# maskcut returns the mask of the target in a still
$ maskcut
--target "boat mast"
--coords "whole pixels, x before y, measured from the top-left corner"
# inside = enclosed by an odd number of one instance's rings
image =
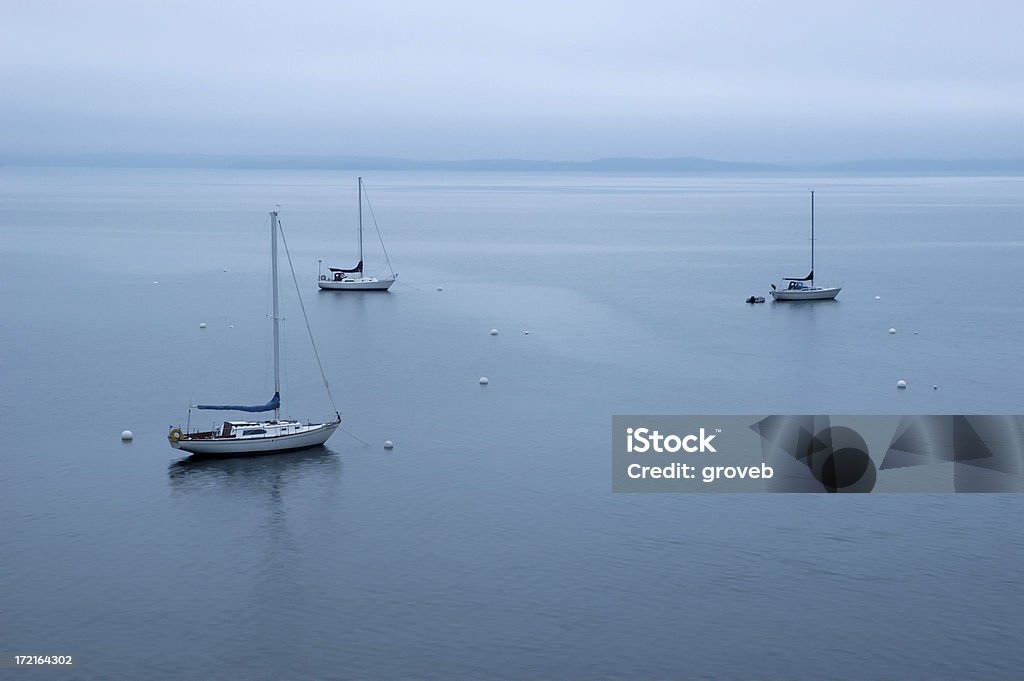
[[[358,179],[359,197],[359,267],[360,279],[363,275],[363,237],[362,214],[362,180],[360,176]]]
[[[811,190],[811,285],[813,288],[814,282],[813,273],[814,275],[814,239],[815,241],[814,232],[814,190]]]
[[[274,382],[275,394],[279,394],[280,390],[279,345],[279,314],[278,291],[277,252],[277,222],[278,214],[275,210],[270,213],[271,219],[271,226],[272,246],[271,251],[272,261],[273,321],[274,374]],[[279,417],[279,406],[273,410],[276,421]]]

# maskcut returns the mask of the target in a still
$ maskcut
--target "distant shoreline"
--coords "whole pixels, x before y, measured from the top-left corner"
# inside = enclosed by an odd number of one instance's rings
[[[773,163],[726,161],[695,157],[651,158],[627,157],[603,158],[587,161],[552,161],[517,159],[419,160],[375,157],[282,155],[268,156],[177,154],[127,154],[16,154],[0,155],[0,167],[53,167],[230,169],[239,170],[335,170],[452,171],[626,173],[789,173],[819,172],[840,173],[971,174],[989,173],[1006,174],[1024,174],[1024,159],[871,159],[825,163]]]

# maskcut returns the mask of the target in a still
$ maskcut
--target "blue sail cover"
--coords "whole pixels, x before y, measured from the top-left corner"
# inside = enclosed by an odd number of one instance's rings
[[[332,272],[350,273],[359,272],[363,272],[363,262],[361,259],[358,264],[353,268],[349,269],[335,268],[331,267],[328,269]]]
[[[228,410],[257,413],[275,410],[280,407],[280,395],[276,391],[273,397],[267,404],[252,406],[236,405],[196,405],[196,408],[202,410]]]

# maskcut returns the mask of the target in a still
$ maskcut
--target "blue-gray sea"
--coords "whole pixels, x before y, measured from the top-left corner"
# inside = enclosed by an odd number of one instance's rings
[[[1023,497],[1014,494],[712,495],[611,493],[610,431],[613,414],[1021,414],[1024,328],[1024,178],[771,175],[661,175],[366,172],[366,264],[370,274],[387,273],[374,219],[399,279],[389,294],[327,294],[316,289],[317,267],[355,265],[356,172],[6,168],[0,175],[0,652],[74,653],[74,669],[0,669],[3,679],[210,679],[1011,679],[1024,677]],[[263,402],[270,398],[268,212],[277,206],[311,326],[344,427],[322,449],[273,457],[185,465],[166,440],[169,425],[186,425],[193,402]],[[332,415],[287,271],[283,271],[284,417],[323,419]],[[809,267],[809,189],[816,190],[816,280],[845,287],[835,303],[746,305],[782,275],[803,276]],[[192,427],[212,425],[216,415],[192,412]]]

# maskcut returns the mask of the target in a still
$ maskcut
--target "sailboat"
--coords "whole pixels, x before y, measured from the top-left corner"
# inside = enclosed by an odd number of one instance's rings
[[[329,268],[330,275],[319,272],[319,288],[326,290],[366,290],[387,291],[394,282],[397,276],[392,269],[390,277],[380,279],[370,276],[365,276],[364,270],[362,205],[363,201],[363,187],[362,178],[358,177],[359,209],[358,236],[359,259],[358,264],[352,268]],[[388,263],[389,271],[391,267],[385,250],[385,259]],[[380,240],[380,233],[378,228],[378,237]],[[383,239],[381,245],[383,250]]]
[[[811,194],[811,259],[810,272],[807,276],[798,278],[788,277],[782,279],[783,284],[777,288],[775,284],[771,284],[771,295],[775,301],[802,301],[833,300],[839,294],[841,287],[830,287],[814,286],[814,193],[812,189]]]
[[[336,419],[325,423],[302,422],[280,418],[281,397],[280,392],[280,356],[278,282],[278,212],[270,212],[271,237],[272,289],[273,304],[272,313],[274,373],[274,396],[263,405],[194,405],[189,408],[189,420],[185,430],[172,426],[167,437],[173,448],[209,457],[225,457],[277,453],[304,449],[324,444],[339,426],[341,421],[340,412],[335,408]],[[271,420],[227,420],[218,428],[207,431],[193,431],[190,427],[192,407],[201,410],[222,410],[255,413],[274,412]],[[321,375],[333,407],[333,400],[321,365]],[[314,342],[313,347],[319,366],[319,356]]]

